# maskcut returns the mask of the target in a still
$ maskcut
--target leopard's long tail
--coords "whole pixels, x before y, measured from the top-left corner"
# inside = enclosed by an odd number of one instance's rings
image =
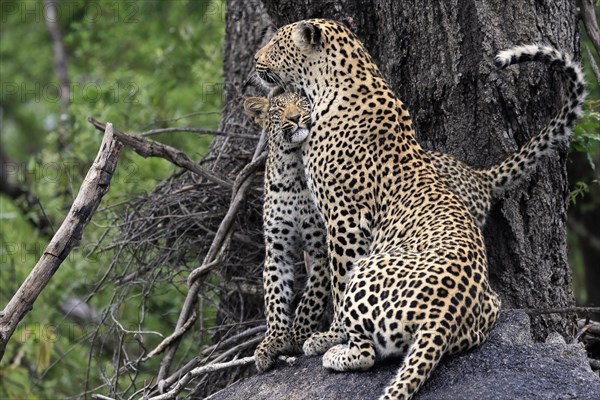
[[[582,108],[586,95],[584,76],[579,64],[572,61],[571,57],[551,47],[542,45],[524,45],[507,49],[498,53],[495,59],[496,66],[502,69],[514,64],[532,61],[538,61],[558,68],[562,76],[568,94],[561,109],[540,133],[532,138],[518,151],[499,164],[483,171],[490,179],[492,183],[492,189],[495,194],[504,190],[524,177],[535,168],[537,163],[540,158],[567,143],[570,137],[574,123],[582,113]]]
[[[413,338],[413,342],[406,354],[403,364],[392,381],[386,388],[384,394],[378,400],[409,400],[429,377],[432,371],[436,368],[445,352],[447,347],[446,339],[443,334],[436,330],[429,331],[418,331]]]

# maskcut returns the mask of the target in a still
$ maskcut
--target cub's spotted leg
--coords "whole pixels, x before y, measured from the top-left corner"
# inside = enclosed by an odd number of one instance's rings
[[[375,362],[375,350],[373,341],[368,336],[357,334],[351,334],[347,344],[340,344],[330,348],[323,356],[323,367],[329,369],[340,371],[366,370],[372,367]]]
[[[330,278],[327,260],[326,235],[324,227],[324,223],[320,219],[320,215],[316,215],[306,219],[305,227],[303,225],[303,238],[308,256],[309,262],[309,273],[304,292],[297,307],[292,329],[292,333],[296,349],[300,350],[305,341],[317,330],[322,317],[326,308],[329,297],[330,289]]]
[[[426,331],[418,331],[413,338],[413,342],[408,350],[407,355],[402,366],[394,379],[386,389],[384,394],[379,400],[406,400],[411,398],[428,378],[433,370],[438,364],[446,350],[448,346],[446,336],[437,330],[430,330]]]
[[[263,281],[265,296],[265,314],[267,322],[267,332],[265,338],[257,347],[254,354],[257,370],[263,371],[271,367],[275,362],[277,356],[283,354],[291,352],[294,347],[290,330],[290,306],[293,294],[294,265],[297,260],[289,250],[295,246],[296,237],[291,235],[278,237],[266,234],[266,256],[263,274]],[[273,227],[265,223],[265,231],[272,232]],[[283,223],[276,219],[274,224]]]
[[[293,346],[292,341],[289,335],[285,333],[281,334],[268,334],[262,342],[257,347],[254,354],[257,369],[262,372],[272,367],[279,355],[286,354],[292,350]]]

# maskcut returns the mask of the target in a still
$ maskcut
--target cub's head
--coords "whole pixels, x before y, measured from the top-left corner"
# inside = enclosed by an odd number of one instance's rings
[[[351,68],[350,63],[356,63],[353,53],[355,49],[364,47],[352,32],[343,25],[334,21],[319,19],[312,19],[289,24],[279,29],[271,40],[255,54],[257,76],[267,85],[272,87],[279,86],[286,88],[289,86],[306,89],[315,84],[327,74],[332,72],[332,68],[338,70],[344,70]],[[342,63],[341,59],[346,59]]]
[[[260,97],[251,97],[246,99],[244,103],[244,108],[245,114],[249,116],[259,125],[263,128],[267,136],[270,146],[272,145],[278,148],[288,148],[295,147],[307,138],[311,124],[310,113],[311,113],[310,104],[306,98],[294,93],[285,93],[269,99]]]

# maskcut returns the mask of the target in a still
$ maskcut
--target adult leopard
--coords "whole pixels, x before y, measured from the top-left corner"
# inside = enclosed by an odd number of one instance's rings
[[[481,233],[465,205],[439,178],[427,155],[415,140],[410,116],[406,108],[394,94],[360,41],[343,25],[327,20],[307,20],[283,26],[256,56],[256,69],[259,77],[267,84],[297,87],[305,92],[311,103],[313,127],[302,149],[308,183],[326,220],[334,310],[334,321],[329,331],[313,335],[304,345],[305,354],[324,353],[323,366],[337,370],[368,369],[374,364],[376,351],[381,356],[406,354],[402,367],[383,395],[385,399],[410,398],[424,382],[443,356],[470,348],[482,342],[497,319],[501,302],[488,284],[487,262]]]
[[[257,348],[255,354],[257,368],[262,371],[271,366],[278,355],[292,352],[302,345],[309,333],[315,330],[322,314],[329,283],[327,269],[323,267],[326,256],[324,249],[325,227],[307,190],[299,143],[307,137],[311,110],[307,99],[293,93],[286,93],[272,98],[251,97],[244,101],[245,111],[266,131],[269,142],[269,154],[265,176],[265,201],[264,222],[267,247],[264,284],[265,290],[265,311],[269,328],[266,338]],[[551,47],[539,45],[516,46],[500,53],[495,61],[498,67],[505,68],[509,65],[529,61],[543,62],[558,69],[562,76],[567,94],[563,102],[563,106],[541,132],[535,135],[517,152],[490,168],[478,170],[470,167],[449,155],[437,152],[429,152],[429,156],[440,177],[463,201],[480,226],[484,225],[492,200],[520,180],[525,178],[543,156],[566,144],[575,120],[581,113],[585,95],[582,68],[568,56]],[[314,265],[302,296],[302,302],[296,310],[294,322],[290,324],[293,270],[293,260],[300,260],[304,249],[308,250]],[[272,250],[275,243],[281,243],[277,250]]]

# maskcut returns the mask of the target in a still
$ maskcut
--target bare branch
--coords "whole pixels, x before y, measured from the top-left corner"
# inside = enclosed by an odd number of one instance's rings
[[[154,331],[132,330],[128,330],[125,328],[123,326],[115,317],[112,309],[111,308],[110,315],[110,316],[112,320],[120,330],[121,334],[130,334],[139,335],[150,334],[157,335],[161,337],[165,337],[159,332]],[[119,362],[117,365],[120,364]]]
[[[578,323],[578,327],[582,329],[586,327],[586,332],[588,332],[593,335],[598,336],[600,337],[600,323],[592,321],[587,321],[583,319],[579,319],[577,323]]]
[[[216,350],[217,348],[224,347],[237,343],[240,340],[258,333],[262,333],[266,331],[266,325],[261,325],[256,327],[248,329],[221,342],[219,342],[214,345],[207,348],[202,351],[201,355],[208,355]]]
[[[598,66],[588,46],[586,46],[586,54],[587,54],[590,65],[596,80],[600,86],[600,71]]]
[[[182,132],[186,132],[203,135],[223,136],[224,137],[244,139],[259,140],[259,136],[254,135],[240,134],[230,134],[226,132],[214,130],[202,129],[203,128],[183,127],[179,128],[175,127],[169,128],[161,128],[145,131],[138,135],[145,137],[159,134],[163,133]]]
[[[600,307],[566,307],[564,308],[550,308],[546,309],[524,308],[518,308],[506,309],[506,311],[521,311],[531,315],[556,314],[563,314],[586,313],[596,313],[600,312]]]
[[[67,216],[51,240],[40,259],[24,282],[0,314],[0,360],[4,354],[7,342],[14,332],[18,324],[33,307],[35,301],[74,246],[80,241],[85,228],[90,221],[102,198],[109,190],[110,181],[115,170],[122,145],[115,139],[112,124],[107,123],[105,133],[98,154],[86,176]]]
[[[254,363],[254,357],[253,356],[222,363],[215,364],[211,364],[201,367],[196,368],[185,375],[178,381],[175,387],[168,392],[161,395],[148,398],[148,400],[161,400],[172,399],[185,388],[186,385],[194,378],[203,374],[224,369],[246,365]]]
[[[180,329],[176,329],[171,335],[166,338],[153,350],[144,357],[141,361],[145,361],[154,356],[161,353],[175,340],[187,332],[195,322],[198,316],[198,314],[195,310],[190,317],[186,322]]]
[[[181,377],[185,376],[193,370],[202,367],[197,367],[198,365],[206,362],[206,360],[201,360],[196,357],[175,373],[163,380],[159,380],[155,389],[162,391],[169,388],[181,379]],[[212,360],[207,365],[217,364],[226,359],[237,355],[241,351],[250,347],[255,347],[264,338],[260,336],[241,343],[231,348]],[[184,385],[181,389],[185,387]]]
[[[115,399],[110,397],[99,394],[92,394],[92,398],[100,400],[115,400]]]
[[[122,143],[132,148],[137,153],[145,158],[150,157],[158,157],[163,158],[182,168],[184,168],[197,174],[212,182],[229,189],[232,189],[232,184],[222,179],[193,161],[184,153],[177,149],[143,137],[129,135],[114,129],[115,137]],[[106,125],[91,117],[87,120],[99,130],[103,130]]]
[[[221,114],[221,111],[201,111],[199,112],[195,112],[179,116],[179,117],[170,118],[166,119],[161,119],[153,120],[152,123],[155,124],[160,123],[175,122],[183,119],[190,118],[195,116],[212,115],[217,115]]]
[[[581,14],[584,25],[589,37],[593,44],[596,50],[597,54],[600,54],[600,30],[598,27],[598,22],[596,18],[595,11],[594,0],[581,0]]]

